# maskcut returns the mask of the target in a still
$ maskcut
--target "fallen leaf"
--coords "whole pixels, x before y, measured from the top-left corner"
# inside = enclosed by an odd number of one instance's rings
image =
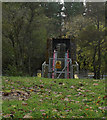
[[[35,90],[33,89],[30,90],[31,92]]]
[[[101,102],[99,101],[101,100],[97,101],[97,103]]]
[[[103,107],[99,107],[99,109],[103,110],[107,110],[107,107],[105,106]]]
[[[73,86],[69,87],[72,88],[76,88]]]
[[[96,82],[100,80],[94,80],[92,81],[96,81]]]
[[[22,118],[32,118],[32,116],[30,116],[30,113],[28,113]]]
[[[42,113],[43,116],[47,115],[45,114],[47,113]]]
[[[10,116],[10,114],[7,114],[2,117],[6,118],[9,118]]]
[[[53,112],[57,112],[57,110],[55,109],[53,109]]]
[[[69,112],[71,110],[66,110],[64,111]]]
[[[11,94],[8,92],[3,92],[3,96],[9,96]]]
[[[86,108],[86,110],[89,110],[89,108]]]
[[[64,101],[69,101],[69,99],[67,98],[65,98]]]
[[[93,83],[94,86],[97,86],[99,84],[97,83]]]
[[[61,118],[65,118],[65,116],[60,116]]]
[[[106,94],[103,98],[104,99],[102,100],[107,99],[107,95]]]
[[[24,99],[19,97],[19,100],[23,100]]]
[[[90,92],[92,90],[85,90],[85,92]]]
[[[71,97],[71,95],[67,95],[67,97]]]
[[[22,105],[27,106],[28,104],[24,102],[22,102]]]
[[[79,103],[79,101],[75,101],[75,103]]]
[[[44,100],[41,99],[38,101],[42,102]]]
[[[40,111],[46,111],[42,109],[41,109]]]
[[[41,88],[44,88],[44,85],[43,84],[38,86]]]
[[[62,85],[64,83],[60,82],[59,81],[59,85]]]

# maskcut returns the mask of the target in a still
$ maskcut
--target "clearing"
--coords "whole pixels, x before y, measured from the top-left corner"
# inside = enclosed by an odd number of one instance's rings
[[[2,100],[3,98],[2,105],[3,118],[105,118],[105,111],[106,107],[105,102],[106,97],[107,97],[105,93],[105,80],[84,79],[50,79],[46,78],[28,77],[3,77],[2,80],[2,91],[3,95]]]

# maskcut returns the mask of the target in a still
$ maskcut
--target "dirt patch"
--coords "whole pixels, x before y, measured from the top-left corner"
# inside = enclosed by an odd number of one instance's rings
[[[15,99],[18,100],[27,100],[30,96],[30,92],[27,92],[19,90],[13,90],[9,91],[3,91],[2,94],[2,99],[4,100],[8,99],[9,100]]]

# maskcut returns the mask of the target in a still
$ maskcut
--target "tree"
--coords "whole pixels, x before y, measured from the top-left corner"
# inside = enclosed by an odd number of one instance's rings
[[[22,71],[22,75],[26,74],[33,75],[33,72],[34,74],[36,70],[41,68],[41,65],[45,59],[46,43],[46,41],[49,36],[53,37],[55,36],[59,36],[60,32],[58,32],[60,25],[58,27],[59,22],[59,18],[57,16],[59,12],[59,10],[58,6],[60,6],[60,4],[54,3],[54,4],[53,11],[54,9],[55,7],[55,12],[50,10],[50,4],[49,6],[47,2],[45,7],[45,3],[3,3],[3,49],[4,47],[3,54],[3,73],[7,73],[6,69],[7,70],[9,71],[13,70],[10,68],[14,68],[16,72],[14,74],[18,75],[19,71],[21,73]],[[7,58],[8,50],[11,49],[11,51],[9,54],[9,56],[10,57]],[[50,12],[50,14],[48,14],[46,13]],[[9,58],[11,60],[8,60],[8,58]],[[48,12],[47,11],[48,8]]]
[[[100,30],[100,25],[103,20],[104,22],[104,18],[105,14],[104,15],[105,7],[105,3],[92,3],[94,4],[87,3],[87,15],[94,19],[95,21],[96,26],[99,33],[101,33]],[[94,78],[96,78],[100,79],[100,75],[101,63],[101,41],[104,37],[104,33],[103,36],[99,36],[99,38],[97,40],[98,54],[97,67],[97,69],[95,64],[94,68],[95,66],[94,74],[95,72]],[[96,50],[96,47],[95,48]]]
[[[70,18],[69,21],[66,22],[66,29],[68,30],[67,35],[74,35],[76,39],[77,47],[77,51],[78,55],[77,57],[80,64],[80,69],[84,69],[83,68],[87,69],[89,68],[92,72],[94,68],[94,78],[100,78],[100,75],[102,63],[101,61],[102,55],[104,51],[102,53],[102,50],[105,44],[105,40],[104,33],[105,29],[104,20],[104,3],[87,3],[86,5],[86,9],[82,13]],[[94,39],[93,37],[94,35]],[[89,62],[90,61],[92,62]]]
[[[34,63],[31,63],[31,58],[33,62],[34,61],[33,59],[37,60],[38,58],[37,56],[42,53],[44,56],[44,51],[45,47],[43,47],[44,46],[44,42],[46,42],[47,33],[46,31],[45,24],[49,23],[48,22],[48,20],[46,17],[43,13],[43,9],[40,5],[39,7],[39,3],[35,4],[31,3],[3,3],[3,44],[4,48],[3,55],[3,68],[5,68],[5,65],[6,65],[8,70],[8,65],[10,66],[10,65],[16,68],[17,72],[22,71],[26,73],[30,72],[29,73],[29,75],[33,74],[33,71],[34,69],[32,67]],[[5,54],[6,45],[10,48],[12,48],[13,59],[11,59],[10,63],[7,64],[7,65],[5,64],[6,62],[4,61],[8,61],[7,57],[4,57],[9,53]],[[38,26],[41,31],[41,33],[38,37],[36,36],[38,32]],[[42,47],[44,49],[39,54],[37,53],[41,50],[39,49]],[[34,47],[40,45],[42,46],[40,48],[36,48]],[[45,58],[41,56],[39,59],[43,58]],[[41,11],[41,13],[39,16],[39,12]],[[41,35],[41,40],[37,38],[40,38]],[[43,17],[42,21],[41,18],[41,17]],[[35,68],[37,69],[37,65]],[[37,22],[40,21],[40,23]],[[42,42],[42,44],[39,43]],[[35,53],[33,52],[34,50],[35,52]],[[35,35],[35,39],[34,37]],[[37,43],[38,45],[36,45]],[[32,68],[33,70],[31,70]],[[4,42],[5,41],[7,42]]]
[[[86,65],[87,67],[87,69],[91,71],[94,71],[95,76],[97,73],[96,74],[96,69],[98,69],[98,45],[97,47],[98,43],[97,41],[99,38],[103,38],[101,40],[101,49],[100,49],[102,54],[105,54],[103,49],[105,49],[104,47],[105,43],[104,38],[104,32],[101,28],[101,25],[100,27],[100,31],[98,31],[95,25],[91,25],[85,28],[84,29],[84,30],[80,32],[80,34],[78,38],[79,42],[79,45],[82,47],[78,50],[79,54],[80,58],[79,57],[80,62],[80,66],[82,70],[84,67],[84,66],[81,66],[81,63],[84,63],[80,60],[83,60],[84,62],[84,58],[87,62],[87,65],[86,62],[85,63],[85,67]],[[83,58],[81,58],[80,54],[81,56],[82,54]],[[103,57],[101,54],[101,58]],[[104,64],[103,62],[102,64]]]

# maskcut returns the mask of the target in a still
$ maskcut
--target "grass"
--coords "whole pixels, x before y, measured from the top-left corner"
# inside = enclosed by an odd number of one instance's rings
[[[25,92],[30,93],[30,96],[26,99],[20,99],[22,100],[14,99],[7,99],[8,96],[4,96],[3,104],[2,106],[3,118],[54,118],[101,118],[105,117],[105,80],[84,79],[49,79],[45,78],[27,77],[3,77],[2,80],[3,92],[6,93],[11,93],[14,89],[14,91],[17,90]],[[18,96],[24,98],[24,94],[23,96]]]

